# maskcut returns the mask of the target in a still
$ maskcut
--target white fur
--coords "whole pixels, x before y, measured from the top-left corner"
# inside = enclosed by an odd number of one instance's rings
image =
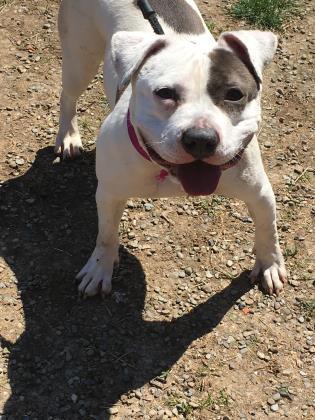
[[[107,294],[111,289],[111,279],[114,263],[118,258],[118,226],[125,202],[130,197],[168,197],[185,195],[180,183],[170,176],[162,182],[156,178],[161,169],[157,164],[145,160],[133,147],[128,136],[126,122],[127,109],[130,108],[132,122],[161,157],[172,163],[188,163],[194,159],[183,149],[180,140],[182,133],[192,125],[199,124],[215,128],[220,133],[220,142],[214,155],[206,159],[207,163],[219,165],[226,163],[241,150],[248,135],[256,133],[260,119],[260,95],[246,106],[238,121],[233,121],[212,102],[206,88],[210,70],[209,53],[216,47],[231,49],[224,33],[217,42],[207,30],[201,35],[176,34],[162,21],[166,34],[163,38],[153,34],[151,28],[138,11],[132,7],[132,0],[63,0],[60,7],[59,26],[63,55],[63,89],[61,97],[60,127],[56,142],[56,151],[62,151],[66,158],[80,153],[81,142],[76,119],[76,101],[95,74],[103,56],[104,58],[104,89],[113,110],[103,124],[97,141],[96,164],[98,186],[96,195],[99,223],[99,232],[95,249],[90,258],[77,277],[80,281],[79,290],[87,296],[95,295],[100,290]],[[255,245],[257,257],[252,276],[253,281],[262,272],[262,286],[270,293],[278,293],[282,290],[286,275],[277,235],[275,201],[272,189],[264,170],[256,137],[245,150],[242,160],[236,166],[223,172],[216,193],[239,198],[246,202],[256,225]],[[276,48],[276,39],[271,33],[239,31],[231,34],[242,43],[260,79],[265,63],[271,60]],[[152,93],[155,89],[175,84],[184,92],[185,102],[175,109],[174,104],[158,100]],[[145,60],[151,49],[163,41],[167,44],[160,52]],[[114,109],[115,98],[118,84],[127,87]],[[187,0],[198,11],[193,1]]]

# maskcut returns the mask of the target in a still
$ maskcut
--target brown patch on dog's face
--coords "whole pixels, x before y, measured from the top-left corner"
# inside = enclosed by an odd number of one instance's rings
[[[247,104],[249,102],[256,98],[258,94],[258,88],[256,80],[246,66],[236,55],[229,51],[222,49],[217,49],[210,53],[211,66],[210,67],[210,77],[207,88],[212,101],[220,108],[233,117],[237,119]]]
[[[165,22],[169,26],[176,32],[181,33],[200,34],[206,31],[201,18],[195,10],[184,0],[150,0],[150,4],[156,12]],[[133,4],[137,5],[137,1],[135,0]]]

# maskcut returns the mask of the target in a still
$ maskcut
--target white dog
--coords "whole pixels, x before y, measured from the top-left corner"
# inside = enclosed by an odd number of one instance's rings
[[[112,111],[103,124],[98,138],[96,152],[96,169],[98,184],[96,195],[99,224],[99,231],[95,248],[90,258],[77,277],[80,281],[79,291],[87,296],[110,292],[113,267],[118,258],[118,227],[126,200],[130,197],[166,197],[188,195],[208,195],[214,193],[241,199],[247,204],[256,226],[255,244],[256,260],[250,279],[261,278],[263,288],[271,294],[280,292],[287,277],[277,235],[275,199],[271,186],[264,170],[256,137],[261,115],[260,105],[262,74],[264,66],[271,61],[277,46],[277,39],[271,32],[251,31],[224,32],[216,41],[206,28],[196,5],[192,0],[151,0],[166,35],[156,35],[133,0],[63,0],[60,7],[59,26],[63,57],[60,127],[56,143],[56,150],[68,158],[79,154],[82,147],[76,119],[76,102],[96,73],[100,63],[104,57],[104,86]],[[116,91],[121,93],[119,101],[115,106]]]

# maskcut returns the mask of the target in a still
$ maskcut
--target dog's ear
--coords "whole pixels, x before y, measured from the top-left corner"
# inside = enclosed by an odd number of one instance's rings
[[[272,32],[258,31],[250,31],[242,30],[244,31],[226,32],[221,34],[218,40],[218,46],[230,50],[240,58],[240,59],[247,67],[253,75],[259,87],[262,80],[262,73],[265,66],[271,62],[276,51],[277,47],[277,37]]]
[[[142,66],[147,59],[158,52],[167,44],[164,36],[159,36],[154,34],[142,32],[133,32],[121,31],[114,34],[111,41],[112,53],[112,58],[118,78],[119,89],[123,89],[130,81],[132,77]]]

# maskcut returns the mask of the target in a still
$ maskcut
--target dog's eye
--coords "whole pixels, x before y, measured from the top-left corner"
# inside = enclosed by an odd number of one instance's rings
[[[175,89],[167,88],[166,87],[159,89],[155,90],[155,95],[162,99],[169,100],[177,101],[178,99],[178,95]]]
[[[224,100],[233,102],[237,102],[244,98],[244,94],[243,93],[239,88],[235,87],[228,89],[226,93],[225,94]]]

